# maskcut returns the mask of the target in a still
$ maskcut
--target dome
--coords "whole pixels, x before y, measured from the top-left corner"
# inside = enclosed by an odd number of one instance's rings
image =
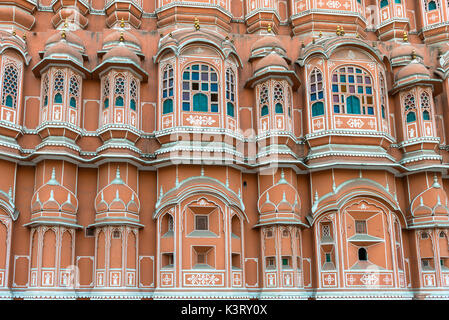
[[[96,197],[95,202],[95,208],[97,213],[108,212],[120,212],[122,213],[127,212],[131,213],[138,214],[140,210],[140,202],[137,193],[128,186],[120,177],[120,172],[118,167],[117,169],[116,178],[108,185],[99,192]]]
[[[284,51],[285,53],[285,48],[282,43],[276,36],[273,35],[269,36],[265,36],[257,40],[253,45],[250,51],[254,51],[258,49],[265,48],[278,48]]]
[[[413,54],[422,57],[421,55],[415,47],[410,44],[403,44],[405,45],[400,45],[392,50],[390,55],[390,59],[393,59],[401,57],[410,57],[410,60]]]
[[[413,60],[411,63],[399,70],[395,76],[396,81],[397,80],[403,79],[405,78],[419,75],[424,76],[427,78],[431,78],[430,72],[424,65],[416,60]]]
[[[120,45],[113,48],[106,53],[103,58],[103,62],[108,61],[112,61],[123,62],[127,60],[130,60],[136,64],[140,65],[139,64],[140,61],[137,55],[130,49],[123,45]]]
[[[69,44],[74,46],[79,47],[80,50],[84,51],[84,45],[82,39],[73,33],[71,32],[65,32],[65,39],[62,32],[58,32],[48,38],[45,44],[45,47],[49,49],[53,43],[54,44],[59,43],[59,42],[64,41],[68,42]]]
[[[62,185],[57,181],[55,177],[55,172],[53,168],[51,179],[37,190],[34,194],[32,198],[31,205],[31,212],[33,213],[41,211],[52,212],[60,212],[72,214],[76,214],[78,206],[78,201],[74,193]]]
[[[447,206],[448,202],[446,193],[439,183],[437,178],[438,177],[434,176],[434,182],[432,186],[420,194],[413,200],[411,205],[411,209],[413,216],[440,215],[449,215],[449,210]]]
[[[285,180],[282,172],[281,178],[279,182],[262,193],[258,201],[259,214],[280,213],[294,213],[299,214],[300,206],[300,198],[296,189]]]
[[[255,67],[255,71],[258,71],[264,68],[269,67],[277,66],[278,67],[282,67],[288,70],[288,65],[286,61],[280,55],[273,51],[259,61],[257,63]]]
[[[50,58],[53,56],[68,56],[75,59],[76,60],[81,64],[83,63],[83,58],[81,53],[75,48],[71,46],[67,43],[68,42],[63,40],[58,43],[52,46],[46,50],[44,54],[44,58]]]
[[[123,42],[127,44],[130,44],[136,47],[140,50],[141,48],[141,44],[137,37],[132,34],[128,32],[126,32],[114,31],[105,37],[103,41],[103,47],[105,47],[109,44],[112,44],[117,43],[122,41],[122,36],[123,38]]]

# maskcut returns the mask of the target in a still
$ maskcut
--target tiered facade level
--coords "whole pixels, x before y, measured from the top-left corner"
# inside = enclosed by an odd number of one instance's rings
[[[449,0],[435,0],[0,0],[0,298],[136,298],[291,298],[295,299],[350,298],[449,299],[449,111]]]

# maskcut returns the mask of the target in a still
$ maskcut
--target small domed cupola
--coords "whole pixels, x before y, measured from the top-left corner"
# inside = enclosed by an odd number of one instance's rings
[[[140,226],[139,221],[140,202],[137,193],[124,182],[121,178],[119,168],[117,168],[115,180],[113,180],[98,193],[95,200],[95,206],[96,214],[95,225],[123,224]]]
[[[36,64],[32,70],[36,77],[41,77],[42,74],[46,72],[49,67],[54,66],[69,66],[76,70],[83,78],[89,78],[90,74],[89,70],[83,66],[86,55],[84,55],[85,49],[83,42],[79,37],[70,32],[62,31],[50,37],[46,42],[44,51],[40,53],[42,60]]]
[[[277,53],[289,63],[292,61],[286,56],[287,53],[285,48],[281,41],[277,37],[273,35],[268,35],[263,37],[262,37],[255,42],[251,48],[251,55],[248,62],[251,62],[258,58],[262,58],[268,55],[273,51]]]
[[[421,61],[423,60],[423,56],[419,50],[409,43],[404,43],[406,44],[401,44],[392,50],[390,54],[390,60],[392,67],[406,66],[410,63],[415,59],[420,59]]]
[[[148,75],[141,65],[141,61],[144,57],[141,51],[141,46],[139,40],[134,35],[124,30],[116,31],[104,38],[102,50],[98,52],[98,56],[103,60],[92,72],[94,78],[102,77],[100,75],[112,68],[118,69],[121,68],[128,68],[132,70],[134,74],[140,78],[140,81],[146,82],[148,79]]]
[[[432,78],[431,71],[427,69],[425,65],[416,58],[407,65],[403,67],[396,72],[394,76],[394,86],[391,92],[393,94],[399,91],[410,87],[422,85],[425,86],[433,86],[435,96],[441,92],[441,80]]]
[[[248,80],[245,85],[246,88],[250,88],[254,87],[258,83],[264,81],[270,78],[283,79],[287,80],[290,84],[293,90],[295,90],[299,87],[301,83],[299,78],[294,71],[290,70],[287,63],[283,57],[279,55],[276,51],[273,51],[260,60],[255,64],[253,77]]]

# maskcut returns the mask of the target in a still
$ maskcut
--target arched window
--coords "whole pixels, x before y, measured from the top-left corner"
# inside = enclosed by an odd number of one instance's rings
[[[282,85],[280,83],[276,83],[275,87],[274,85],[273,96],[273,100],[275,104],[275,113],[278,114],[283,114],[284,110],[283,106],[285,102],[284,95],[284,89]]]
[[[58,71],[54,76],[53,89],[54,99],[54,103],[58,103],[59,104],[63,102],[63,97],[62,95],[64,91],[64,74],[60,71]]]
[[[48,105],[48,100],[49,84],[49,80],[48,75],[47,73],[44,77],[42,86],[42,90],[43,104],[44,107]]]
[[[19,79],[19,71],[15,65],[9,63],[4,69],[2,88],[2,104],[12,108],[16,108],[17,104],[18,93]]]
[[[218,75],[214,68],[205,64],[193,64],[184,69],[182,87],[182,111],[192,111],[213,112],[218,112]]]
[[[369,115],[374,115],[374,107],[373,84],[371,75],[363,69],[351,66],[344,66],[335,71],[332,77],[332,97],[334,113],[347,113]],[[350,106],[350,110],[346,108]]]
[[[77,103],[80,91],[80,86],[79,81],[76,76],[72,76],[70,79],[69,84],[69,98],[70,96],[69,105],[74,108],[76,108],[77,107]]]
[[[421,95],[420,100],[423,119],[424,120],[431,120],[430,114],[431,108],[430,96],[429,95],[427,92],[423,92]]]
[[[416,110],[415,99],[413,95],[412,94],[408,94],[405,98],[404,102],[406,118],[406,122],[409,123],[416,121]]]
[[[379,77],[380,81],[380,97],[381,113],[382,119],[386,119],[386,103],[387,99],[386,94],[386,86],[383,74],[381,72]]]
[[[263,85],[260,90],[259,97],[259,104],[261,107],[261,111],[260,115],[261,117],[266,116],[269,114],[269,109],[268,105],[269,101],[269,94],[268,89],[266,85]]]
[[[106,109],[109,107],[109,99],[110,89],[109,78],[107,77],[104,78],[103,89],[103,108]]]
[[[438,9],[439,9],[439,1],[435,0],[424,0],[424,5],[426,13],[427,12],[432,11]]]
[[[235,76],[233,72],[229,67],[226,71],[225,82],[226,86],[225,86],[227,106],[227,115],[233,117],[234,117],[234,106],[236,102],[235,85]]]
[[[117,76],[115,79],[115,86],[114,90],[115,102],[115,106],[122,107],[124,106],[125,86],[125,78],[122,76]]]
[[[163,114],[167,114],[173,112],[173,107],[174,85],[174,73],[173,68],[171,65],[167,65],[164,69],[162,76],[162,96],[163,110]]]
[[[380,4],[380,8],[384,8],[384,7],[388,6],[389,3],[388,0],[381,0]]]
[[[324,97],[323,80],[322,73],[318,69],[314,69],[310,76],[310,87],[309,85],[310,90],[309,95],[310,93],[310,100],[312,104],[313,102],[312,109],[312,117],[317,116],[324,115]]]
[[[359,261],[367,261],[368,259],[367,250],[364,248],[359,248],[358,251],[358,257]]]
[[[134,79],[132,79],[130,83],[130,109],[134,111],[136,111],[138,98],[138,85],[136,80]]]

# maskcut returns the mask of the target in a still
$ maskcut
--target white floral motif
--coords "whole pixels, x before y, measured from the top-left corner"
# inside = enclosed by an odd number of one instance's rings
[[[186,119],[191,125],[198,126],[207,125],[211,125],[216,122],[212,117],[202,116],[195,116],[191,115]]]
[[[339,8],[341,5],[341,3],[340,2],[335,0],[332,0],[327,2],[327,6],[330,8],[335,9]]]
[[[354,128],[362,128],[364,124],[364,123],[361,119],[357,119],[351,118],[352,119],[348,120],[347,125],[348,123],[349,127]]]
[[[377,284],[379,279],[377,275],[373,273],[365,273],[360,279],[363,284],[368,285],[375,285]]]
[[[219,281],[220,283],[220,279],[213,274],[200,273],[198,274],[193,274],[188,278],[187,279],[191,284],[192,285],[201,286],[205,286],[216,285]]]

